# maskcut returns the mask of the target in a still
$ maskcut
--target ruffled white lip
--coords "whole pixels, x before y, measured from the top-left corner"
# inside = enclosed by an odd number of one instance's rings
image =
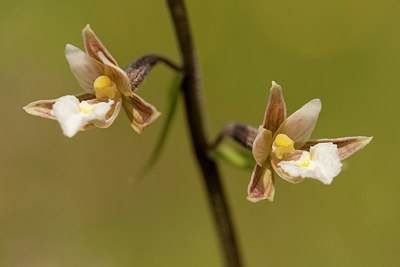
[[[330,143],[320,143],[310,148],[310,152],[304,151],[301,156],[298,160],[286,161],[282,161],[278,164],[281,169],[288,174],[294,177],[311,178],[316,179],[320,181],[325,184],[330,184],[336,176],[340,173],[342,165],[339,158],[337,145]]]
[[[53,106],[52,112],[55,117],[59,123],[62,129],[65,136],[69,137],[73,137],[77,132],[81,130],[89,123],[93,121],[106,121],[106,115],[110,110],[114,102],[112,99],[107,102],[103,102],[97,103],[92,104],[87,101],[79,102],[78,98],[72,95],[68,95],[59,98]]]

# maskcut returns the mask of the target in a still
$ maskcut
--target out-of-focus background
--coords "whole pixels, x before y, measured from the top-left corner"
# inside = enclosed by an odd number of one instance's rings
[[[1,97],[0,180],[0,267],[28,267],[198,266],[221,266],[221,260],[202,182],[191,150],[181,101],[165,149],[153,171],[144,180],[134,181],[134,174],[142,167],[150,153],[165,117],[161,118],[141,136],[134,133],[123,112],[111,128],[80,133],[72,139],[63,136],[57,123],[26,114],[21,108],[34,100],[55,98],[81,91],[64,57],[65,44],[70,43],[82,48],[81,30],[88,22],[123,67],[142,54],[157,52],[179,61],[179,55],[165,1],[100,1],[0,0],[0,83]],[[289,114],[316,96],[322,100],[323,109],[313,137],[337,137],[353,135],[367,135],[376,137],[370,145],[347,160],[345,169],[329,187],[311,179],[295,186],[277,178],[275,201],[252,204],[246,200],[246,188],[251,172],[220,164],[227,194],[246,266],[400,266],[400,181],[398,172],[400,71],[400,2],[395,0],[255,1],[202,0],[187,1],[192,27],[200,58],[210,130],[213,136],[226,121],[239,121],[256,126],[261,123],[271,81],[275,80],[283,86]],[[138,93],[165,113],[167,106],[168,88],[174,73],[163,66],[156,66]]]

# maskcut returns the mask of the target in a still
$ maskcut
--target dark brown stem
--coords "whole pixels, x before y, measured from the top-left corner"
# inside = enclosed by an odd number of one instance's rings
[[[253,143],[255,138],[257,134],[257,129],[248,125],[237,123],[229,123],[224,126],[220,131],[217,137],[214,142],[210,144],[209,149],[216,149],[221,142],[222,142],[225,137],[229,137],[236,141],[238,143],[245,148],[249,150],[252,150]]]
[[[161,62],[165,64],[174,70],[179,72],[183,71],[183,67],[179,66],[167,58],[163,56],[154,54],[148,54],[150,55],[145,55],[137,59],[125,68],[125,71],[130,79],[132,92],[134,91],[142,84],[144,80],[151,70],[156,64]]]
[[[202,89],[200,83],[200,73],[196,54],[192,38],[185,6],[183,0],[167,0],[174,26],[184,64],[185,78],[182,87],[185,102],[187,118],[194,150],[201,169],[208,194],[209,203],[211,208],[223,255],[225,267],[238,267],[242,266],[230,214],[222,186],[218,169],[216,164],[208,155],[208,141],[204,110],[202,103]]]

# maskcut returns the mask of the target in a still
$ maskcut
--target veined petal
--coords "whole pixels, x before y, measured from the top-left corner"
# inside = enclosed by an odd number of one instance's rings
[[[121,109],[122,104],[122,100],[118,101],[116,101],[112,106],[110,110],[106,115],[106,120],[102,121],[101,120],[97,120],[93,122],[94,126],[98,127],[99,128],[107,128],[112,125],[113,121],[114,122],[118,115]]]
[[[84,101],[80,102],[79,99],[71,95],[60,97],[55,103],[54,102],[52,113],[59,123],[62,129],[64,134],[68,137],[73,137],[78,131],[83,130],[85,126],[95,121],[106,121],[106,116],[114,102],[112,99],[107,102],[101,102],[93,104],[88,101]]]
[[[22,108],[27,112],[27,113],[32,115],[37,116],[48,119],[52,119],[55,120],[55,118],[53,114],[52,113],[52,108],[57,99],[52,99],[54,100],[40,100],[33,102],[29,104]]]
[[[318,99],[313,99],[287,118],[275,133],[275,136],[281,133],[286,135],[291,138],[294,142],[294,147],[297,149],[302,147],[309,139],[315,127],[319,114],[321,110],[321,101]]]
[[[271,131],[268,130],[263,128],[263,126],[260,126],[257,135],[254,140],[252,148],[252,153],[256,161],[259,166],[264,166],[266,162],[272,147],[272,135]]]
[[[301,156],[298,160],[282,161],[278,163],[279,167],[286,173],[293,177],[310,178],[316,179],[320,181],[325,184],[330,184],[334,178],[340,173],[342,165],[339,158],[338,154],[338,150],[337,146],[332,143],[320,143],[310,148],[310,152],[304,150]]]
[[[131,87],[130,80],[127,75],[123,70],[113,63],[100,51],[98,55],[100,59],[104,64],[105,70],[105,74],[115,83],[117,88],[123,95],[128,96],[132,96],[133,94]]]
[[[41,100],[33,102],[22,108],[27,112],[27,113],[32,115],[37,116],[48,119],[56,120],[52,111],[54,103],[59,99],[53,99],[51,100]],[[95,98],[95,96],[91,94],[87,93],[80,93],[82,94],[74,95],[81,101],[87,100]]]
[[[137,95],[133,93],[131,97],[126,96],[122,96],[122,105],[129,119],[134,130],[138,133],[142,133],[145,127],[152,123],[160,114],[153,105],[150,104]]]
[[[293,176],[283,171],[279,165],[279,161],[280,162],[284,160],[296,160],[300,158],[303,152],[304,151],[296,150],[295,152],[289,155],[285,155],[283,159],[281,160],[279,159],[275,156],[272,157],[271,164],[274,171],[283,179],[291,183],[296,184],[301,182],[305,179],[299,176]]]
[[[97,77],[104,74],[104,69],[103,64],[89,56],[84,52],[78,48],[72,45],[67,44],[65,50],[65,55],[68,62],[70,66],[71,71],[74,75],[81,87],[90,93],[94,93],[93,87],[93,83]]]
[[[270,92],[268,102],[266,109],[263,123],[264,127],[269,130],[273,133],[277,132],[276,131],[286,118],[286,107],[282,92],[282,87],[278,84],[272,80],[272,87],[270,88]]]
[[[256,202],[267,199],[272,202],[274,198],[275,190],[273,172],[272,172],[269,164],[262,167],[256,164],[252,174],[250,182],[248,186],[248,194],[247,199],[252,202]]]
[[[107,58],[107,59],[115,65],[118,65],[116,61],[108,51],[90,27],[89,23],[82,31],[84,43],[86,50],[87,54],[99,61],[101,61],[101,60],[98,55],[99,52],[102,52]]]
[[[302,148],[302,150],[308,150],[310,147],[320,143],[325,143],[330,142],[338,146],[338,153],[340,160],[343,160],[349,157],[366,146],[366,145],[370,143],[373,138],[374,137],[359,136],[355,136],[353,137],[348,137],[332,139],[323,139],[311,140],[306,143]]]

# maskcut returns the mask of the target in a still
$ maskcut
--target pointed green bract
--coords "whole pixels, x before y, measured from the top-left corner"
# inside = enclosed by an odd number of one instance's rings
[[[157,162],[161,154],[166,142],[168,134],[172,124],[174,116],[175,116],[176,112],[179,94],[180,88],[182,81],[182,75],[176,75],[173,80],[169,92],[169,102],[168,109],[165,115],[165,121],[161,129],[160,134],[156,143],[155,147],[154,147],[150,156],[143,168],[138,172],[137,179],[142,178],[150,172]]]
[[[237,148],[231,145],[225,144],[220,144],[215,150],[211,151],[210,156],[215,159],[222,160],[231,165],[238,168],[249,169],[249,170],[253,169],[255,162],[254,158],[251,153],[245,150]]]

